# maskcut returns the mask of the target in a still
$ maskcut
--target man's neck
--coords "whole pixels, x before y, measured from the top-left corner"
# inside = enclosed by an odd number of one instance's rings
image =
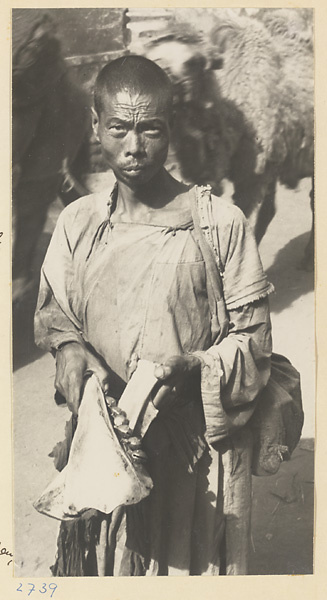
[[[129,187],[125,183],[118,181],[118,190],[116,212],[117,216],[123,216],[132,220],[136,219],[141,216],[158,209],[163,209],[173,202],[177,195],[185,191],[185,186],[170,176],[164,168],[150,181],[143,185],[138,186],[134,188]]]

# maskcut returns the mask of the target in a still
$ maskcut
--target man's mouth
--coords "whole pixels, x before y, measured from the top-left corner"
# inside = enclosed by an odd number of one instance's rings
[[[137,172],[143,169],[143,166],[138,164],[134,165],[130,165],[124,168],[125,171],[132,173]]]

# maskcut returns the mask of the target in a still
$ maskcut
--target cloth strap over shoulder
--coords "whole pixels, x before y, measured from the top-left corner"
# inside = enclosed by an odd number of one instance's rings
[[[213,254],[213,243],[210,239],[210,214],[211,206],[209,202],[205,202],[208,192],[210,193],[210,187],[205,187],[201,188],[195,187],[192,199],[192,215],[194,227],[194,235],[202,254],[205,263],[208,282],[208,298],[211,316],[211,328],[213,338],[217,344],[228,334],[229,320],[225,304],[222,281],[222,272],[219,267],[221,259]]]

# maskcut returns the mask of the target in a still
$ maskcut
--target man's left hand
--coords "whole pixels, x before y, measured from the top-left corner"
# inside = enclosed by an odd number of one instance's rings
[[[184,356],[172,356],[163,364],[157,366],[154,373],[161,385],[153,400],[154,406],[159,410],[168,406],[174,401],[174,396],[177,398],[190,377],[192,375],[200,374],[201,362],[198,357],[190,355],[186,355]]]

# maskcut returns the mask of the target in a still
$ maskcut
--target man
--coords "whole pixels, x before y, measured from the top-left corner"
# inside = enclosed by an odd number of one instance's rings
[[[35,324],[36,342],[56,355],[56,389],[65,399],[74,416],[78,415],[84,376],[87,371],[96,372],[105,392],[118,399],[139,358],[155,361],[158,389],[153,398],[152,421],[143,441],[154,486],[149,497],[135,506],[119,507],[111,515],[89,514],[71,524],[62,524],[58,545],[58,558],[52,573],[59,575],[95,575],[99,572],[94,548],[99,542],[99,523],[106,518],[108,526],[105,547],[106,575],[180,575],[245,574],[247,570],[251,499],[251,433],[246,423],[229,436],[218,418],[222,410],[234,415],[244,414],[269,379],[271,347],[269,307],[267,297],[270,287],[263,273],[255,242],[242,213],[235,207],[217,198],[213,199],[215,225],[224,273],[224,295],[229,317],[228,335],[219,343],[212,325],[208,299],[206,266],[194,235],[191,207],[194,190],[172,178],[164,168],[172,123],[172,86],[166,74],[154,63],[143,57],[129,56],[114,60],[100,72],[96,82],[93,125],[105,158],[118,181],[111,194],[107,191],[80,199],[65,209],[60,216],[43,266]]]

